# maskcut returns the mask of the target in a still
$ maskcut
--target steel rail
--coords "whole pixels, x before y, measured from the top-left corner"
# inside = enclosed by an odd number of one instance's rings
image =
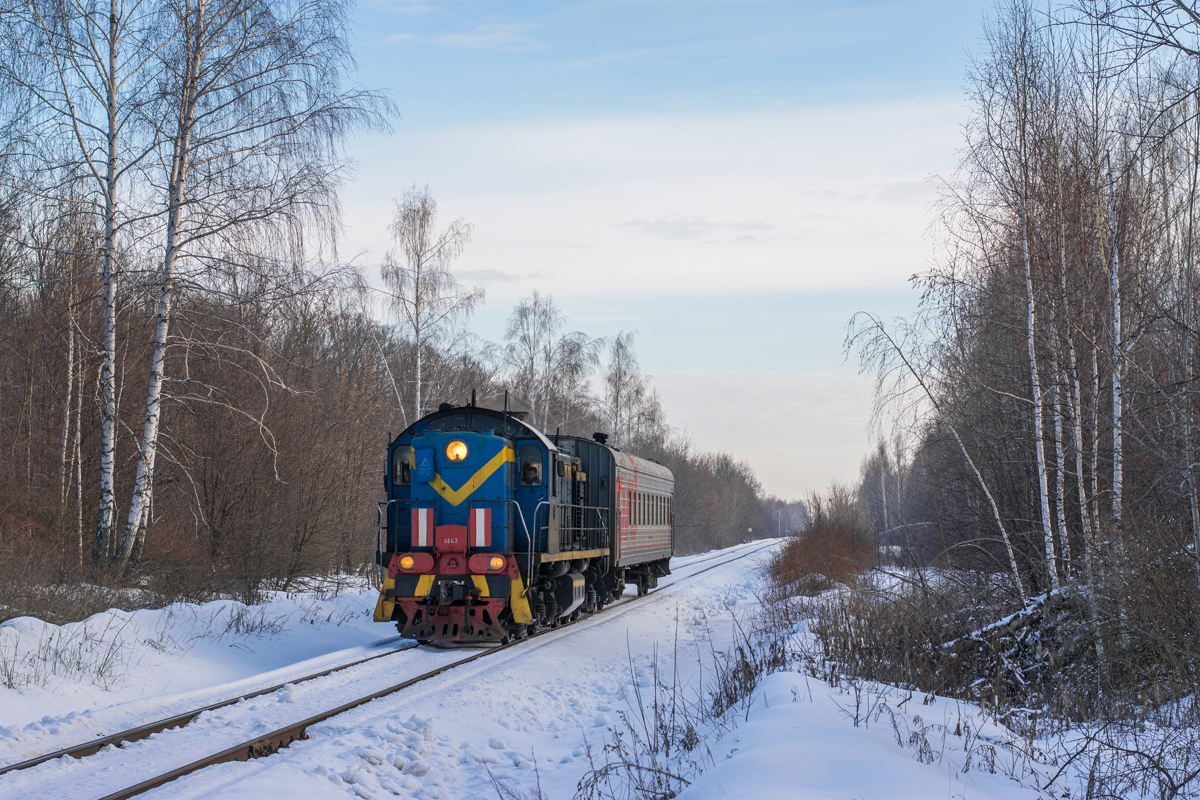
[[[125,800],[206,767],[233,761],[244,761],[274,754],[287,747],[293,742],[307,738],[307,728],[345,712],[438,676],[457,667],[462,666],[580,622],[598,618],[591,615],[569,623],[549,628],[521,639],[497,646],[375,692],[254,739],[237,745],[105,796],[99,800]],[[687,580],[720,566],[747,557],[767,548],[769,543],[748,552],[744,552],[681,578]],[[642,596],[633,598],[620,605],[627,606],[641,601],[677,584],[673,584]]]
[[[488,649],[340,705],[334,708],[207,756],[104,796],[98,800],[125,800],[207,767],[234,761],[245,761],[274,754],[294,742],[307,738],[307,729],[313,725],[438,676],[448,671],[548,634],[558,632],[579,622],[602,619],[600,615],[589,614],[574,621],[547,628],[536,633]],[[40,763],[62,755],[74,755],[67,750],[91,749],[83,755],[92,755],[106,744],[133,741],[169,728],[183,726],[167,724],[185,718],[189,722],[200,713],[283,688],[287,683],[276,686],[156,723],[73,748],[42,756],[4,769],[9,771]],[[747,552],[742,552],[680,578],[688,580],[718,567],[760,552],[774,543],[768,543]],[[302,680],[309,680],[336,672],[358,664],[412,648],[406,647],[380,654],[367,659],[307,676]],[[612,605],[628,606],[637,603],[675,586],[677,582],[645,594]],[[718,553],[703,559],[698,559],[680,569],[717,559],[730,554]],[[156,725],[162,726],[154,730],[148,730]],[[288,681],[292,684],[302,681]]]
[[[0,767],[0,775],[19,770],[26,769],[51,760],[65,756],[81,759],[94,754],[105,747],[136,741],[165,730],[183,727],[195,720],[199,715],[280,690],[289,685],[299,684],[413,648],[417,645],[413,643],[402,647],[396,648],[345,664],[302,676],[296,679],[237,696],[153,722],[44,754],[16,763]]]

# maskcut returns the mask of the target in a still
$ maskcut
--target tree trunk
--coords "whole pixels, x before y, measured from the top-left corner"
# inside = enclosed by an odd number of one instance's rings
[[[1056,554],[1051,522],[1047,468],[1044,441],[1044,401],[1041,389],[1036,350],[1036,315],[1034,291],[1028,245],[1027,214],[1024,185],[1022,187],[1021,205],[1022,247],[1027,297],[1027,348],[1033,404],[1035,452],[1038,476],[1041,522],[1044,544],[1044,556],[1051,588],[1056,590],[1059,586]]]
[[[100,381],[101,436],[100,491],[98,519],[93,548],[93,562],[99,566],[107,566],[115,518],[115,456],[117,427],[116,386],[116,313],[117,270],[114,262],[117,167],[117,142],[118,130],[116,85],[118,30],[117,1],[110,2],[109,57],[107,89],[107,162],[105,184],[104,240],[101,270],[102,296],[102,323]]]
[[[77,368],[78,372],[78,391],[75,397],[76,407],[75,411],[76,423],[74,430],[74,440],[73,444],[74,456],[76,504],[77,563],[81,568],[83,564],[84,542],[83,509],[83,476],[81,441],[81,429],[83,392],[85,372],[81,361]]]
[[[180,248],[182,212],[187,182],[192,134],[195,123],[195,110],[205,31],[204,2],[196,7],[194,32],[190,32],[188,67],[180,97],[179,121],[174,140],[170,171],[168,175],[167,228],[157,307],[157,320],[138,464],[128,517],[116,559],[118,573],[126,568],[148,522],[162,408],[165,363],[175,285],[175,271]]]
[[[66,373],[67,378],[66,393],[63,406],[63,420],[60,453],[60,490],[58,519],[60,527],[65,528],[66,507],[69,496],[69,462],[71,420],[75,375],[75,298],[74,269],[68,277],[68,311],[67,315],[68,341]]]
[[[1055,441],[1055,491],[1056,531],[1059,541],[1063,576],[1069,578],[1072,572],[1071,561],[1071,549],[1065,511],[1065,484],[1066,462],[1065,456],[1061,373],[1059,363],[1057,350],[1058,344],[1054,328],[1057,323],[1052,314],[1051,327],[1051,373],[1055,379],[1051,402],[1051,412],[1053,420]]]
[[[1110,276],[1111,310],[1112,406],[1111,426],[1112,444],[1112,515],[1114,531],[1119,540],[1121,535],[1123,508],[1123,438],[1122,433],[1123,391],[1122,378],[1124,354],[1122,348],[1122,315],[1120,294],[1119,255],[1114,183],[1110,164],[1108,178],[1110,193],[1112,236],[1112,256]]]

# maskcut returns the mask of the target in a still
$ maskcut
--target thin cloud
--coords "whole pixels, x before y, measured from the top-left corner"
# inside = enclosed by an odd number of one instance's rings
[[[749,231],[770,231],[776,226],[760,222],[747,222],[727,223],[713,222],[703,218],[684,218],[682,219],[659,219],[653,220],[637,219],[619,224],[617,227],[632,229],[640,235],[648,235],[671,240],[679,240],[696,239],[706,235],[728,231],[742,233]],[[745,234],[735,240],[746,240]]]
[[[893,185],[881,192],[878,197],[883,202],[902,204],[915,204],[928,205],[935,195],[931,186],[926,182],[906,182]]]
[[[527,34],[534,26],[511,23],[483,23],[466,33],[452,33],[427,36],[401,32],[387,37],[388,43],[409,42],[417,42],[455,49],[506,51],[539,49],[545,45]]]
[[[459,270],[455,273],[457,278],[471,283],[488,285],[489,284],[520,282],[521,276],[495,269],[483,269],[481,270]]]
[[[382,2],[378,4],[392,12],[408,14],[418,14],[429,13],[435,10],[433,5],[422,0],[390,0],[390,2]]]

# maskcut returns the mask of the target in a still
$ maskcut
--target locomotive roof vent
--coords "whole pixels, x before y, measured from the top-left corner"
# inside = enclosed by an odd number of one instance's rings
[[[606,444],[608,436],[607,432],[594,432],[592,435],[593,440],[601,444]]]

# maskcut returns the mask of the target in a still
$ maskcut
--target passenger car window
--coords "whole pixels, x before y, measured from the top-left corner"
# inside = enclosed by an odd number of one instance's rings
[[[521,445],[520,450],[520,480],[522,486],[540,486],[542,482],[542,459],[540,449],[535,445]]]

